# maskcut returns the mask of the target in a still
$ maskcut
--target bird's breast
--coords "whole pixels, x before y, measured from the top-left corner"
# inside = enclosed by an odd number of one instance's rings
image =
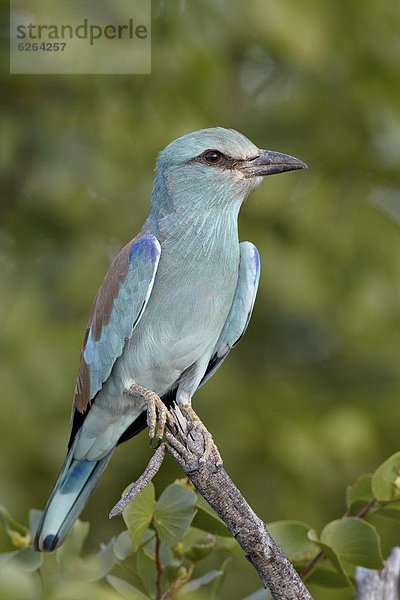
[[[221,252],[201,261],[197,255],[196,260],[183,260],[175,253],[172,257],[166,252],[162,253],[152,292],[143,316],[126,347],[120,362],[124,378],[130,378],[160,394],[167,390],[189,366],[202,358],[207,352],[211,354],[228,315],[236,288],[238,273],[239,252],[231,252],[229,258]]]

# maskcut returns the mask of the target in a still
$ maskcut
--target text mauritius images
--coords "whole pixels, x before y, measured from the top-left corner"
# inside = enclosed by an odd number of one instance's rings
[[[17,25],[17,38],[28,40],[59,40],[88,39],[92,46],[96,40],[102,39],[146,39],[148,36],[148,31],[146,26],[142,24],[135,24],[132,18],[124,24],[113,25],[109,24],[104,26],[96,24],[89,24],[88,19],[84,19],[80,25],[74,26],[66,24],[61,25],[49,24],[50,25],[29,23],[29,25]]]

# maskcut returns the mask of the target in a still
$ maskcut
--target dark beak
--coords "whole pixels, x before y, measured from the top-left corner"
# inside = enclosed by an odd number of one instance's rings
[[[308,167],[304,162],[292,156],[277,152],[266,150],[260,150],[260,155],[254,158],[244,162],[240,168],[247,177],[261,176],[265,176],[301,169],[307,169]]]

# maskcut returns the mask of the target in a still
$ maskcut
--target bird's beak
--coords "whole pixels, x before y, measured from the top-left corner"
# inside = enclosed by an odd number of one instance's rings
[[[260,150],[260,154],[256,157],[244,162],[241,166],[242,171],[246,177],[252,177],[265,176],[300,169],[306,169],[309,167],[304,162],[290,155],[268,150]]]

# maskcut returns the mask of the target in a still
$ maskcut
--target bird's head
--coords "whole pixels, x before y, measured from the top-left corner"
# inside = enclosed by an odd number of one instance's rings
[[[157,163],[157,173],[155,191],[167,188],[168,194],[176,209],[180,203],[199,203],[206,208],[234,203],[236,199],[240,204],[251,190],[258,186],[265,176],[293,170],[308,168],[306,164],[297,158],[274,151],[260,149],[247,138],[235,130],[216,127],[192,132],[172,142],[160,153]]]

